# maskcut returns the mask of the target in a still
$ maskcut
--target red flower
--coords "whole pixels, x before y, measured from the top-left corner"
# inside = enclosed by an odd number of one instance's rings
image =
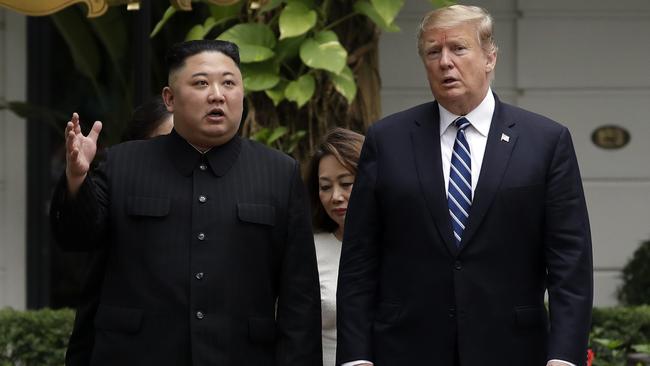
[[[587,354],[587,366],[592,366],[592,363],[595,357],[595,355],[592,349],[588,349]]]

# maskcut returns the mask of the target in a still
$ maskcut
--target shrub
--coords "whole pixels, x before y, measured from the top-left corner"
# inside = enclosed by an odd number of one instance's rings
[[[26,366],[59,366],[64,364],[65,352],[74,321],[74,311],[69,309],[54,310],[46,309],[31,311],[19,311],[7,308],[0,310],[0,366],[11,366],[15,365]]]
[[[650,240],[641,243],[639,248],[635,251],[632,257],[623,269],[623,285],[619,288],[618,295],[619,300],[624,304],[629,305],[639,305],[650,304]]]
[[[628,353],[637,352],[650,352],[650,306],[640,306],[638,307],[627,307],[597,308],[593,309],[592,324],[592,330],[590,336],[590,346],[595,354],[594,366],[613,366],[626,365],[626,358]]]

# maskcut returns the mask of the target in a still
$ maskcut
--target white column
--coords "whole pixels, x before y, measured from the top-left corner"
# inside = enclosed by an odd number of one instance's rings
[[[27,184],[26,175],[27,171],[26,146],[26,121],[3,109],[0,113],[0,308],[9,306],[18,309],[24,309],[26,305],[26,211],[27,207],[26,192]],[[0,8],[0,101],[26,100],[27,68],[26,45],[26,20],[25,16]]]

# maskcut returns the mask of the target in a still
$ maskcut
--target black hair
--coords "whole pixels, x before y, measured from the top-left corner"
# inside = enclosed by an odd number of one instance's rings
[[[152,97],[147,101],[136,108],[133,113],[132,118],[122,135],[122,141],[137,140],[147,139],[153,137],[152,134],[172,113],[168,111],[160,95],[155,97]]]
[[[186,59],[194,55],[204,52],[218,52],[227,56],[233,60],[238,67],[240,66],[239,50],[238,46],[232,42],[220,40],[195,40],[179,43],[174,45],[167,51],[166,60],[168,75],[175,71],[183,66]]]
[[[310,200],[312,212],[312,223],[315,231],[334,232],[339,225],[329,217],[320,200],[319,191],[319,181],[318,172],[321,159],[329,155],[334,156],[341,165],[348,171],[356,176],[357,170],[357,165],[364,140],[364,136],[356,132],[344,128],[336,127],[325,134],[310,160],[306,174],[305,181]]]

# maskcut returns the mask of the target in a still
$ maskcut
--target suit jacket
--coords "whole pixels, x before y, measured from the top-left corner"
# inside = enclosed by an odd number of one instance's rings
[[[592,302],[592,263],[590,229],[578,166],[568,129],[544,117],[497,101],[467,227],[458,250],[453,237],[442,169],[439,133],[439,108],[434,101],[382,119],[369,129],[361,155],[358,172],[348,208],[340,268],[337,301],[338,364],[354,360],[371,360],[378,366],[431,362],[438,366],[452,366],[457,353],[463,366],[491,364],[508,365],[544,365],[548,359],[561,359],[584,365]],[[544,295],[546,288],[549,293],[550,319],[545,308]]]
[[[98,308],[94,318],[95,336],[90,365],[321,365],[321,354],[319,285],[311,226],[298,164],[288,156],[239,137],[202,155],[174,132],[168,135],[145,141],[134,141],[118,145],[107,151],[105,160],[84,183],[73,200],[68,196],[64,177],[55,191],[52,208],[53,229],[59,244],[68,249],[90,250],[100,243],[106,243],[107,259]]]

